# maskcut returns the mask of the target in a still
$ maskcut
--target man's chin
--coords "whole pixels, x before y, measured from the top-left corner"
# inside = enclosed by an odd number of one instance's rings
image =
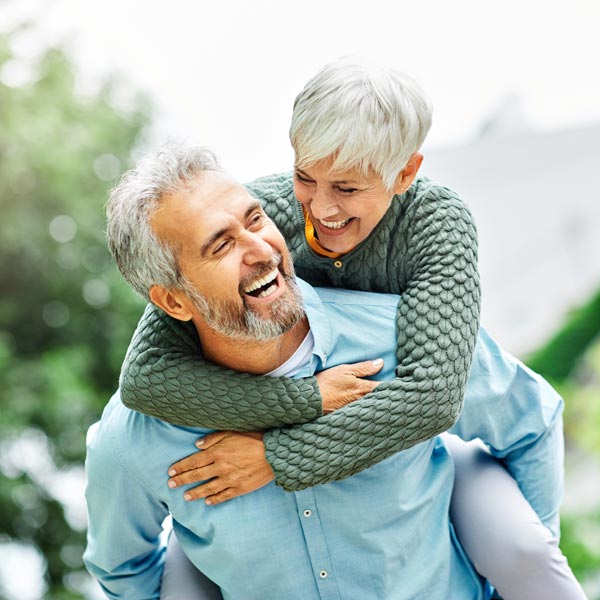
[[[304,317],[304,309],[301,303],[296,302],[294,297],[290,298],[285,295],[264,307],[268,310],[249,310],[246,314],[246,339],[252,339],[256,341],[264,341],[281,336],[293,329]]]
[[[263,299],[263,302],[245,302],[244,327],[240,332],[246,340],[263,341],[281,336],[295,327],[304,317],[304,309],[300,290],[294,278],[284,278],[280,276],[282,283],[275,294]]]

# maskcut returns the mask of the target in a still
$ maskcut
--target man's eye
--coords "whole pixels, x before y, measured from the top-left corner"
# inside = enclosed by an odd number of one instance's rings
[[[250,219],[249,224],[250,226],[257,225],[262,223],[264,219],[264,214],[262,213],[255,213]]]
[[[350,195],[358,191],[356,188],[347,188],[339,187],[338,186],[337,191],[342,194]]]
[[[213,255],[219,254],[228,248],[231,242],[231,240],[223,240],[223,241],[217,244],[213,249]]]

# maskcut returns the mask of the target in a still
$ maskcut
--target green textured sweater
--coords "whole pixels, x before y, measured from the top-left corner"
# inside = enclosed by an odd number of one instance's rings
[[[175,320],[149,304],[137,328],[124,361],[120,384],[122,400],[128,407],[175,424],[244,431],[267,429],[264,438],[267,458],[274,472],[277,484],[290,491],[348,477],[398,452],[448,429],[459,417],[479,324],[480,297],[476,231],[469,210],[454,192],[419,177],[404,195],[396,196],[384,217],[366,240],[338,260],[317,255],[306,243],[301,205],[294,198],[291,174],[281,174],[258,179],[245,187],[263,202],[266,211],[280,228],[290,248],[298,275],[313,285],[402,294],[397,313],[398,339],[396,379],[381,384],[368,395],[326,416],[322,412],[322,401],[315,378],[293,379],[241,374],[203,361],[195,326]]]

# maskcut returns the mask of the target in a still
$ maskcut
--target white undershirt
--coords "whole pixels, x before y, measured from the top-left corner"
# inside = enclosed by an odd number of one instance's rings
[[[310,361],[314,347],[314,338],[310,330],[291,357],[281,365],[266,375],[271,376],[283,376],[292,377],[297,373]]]

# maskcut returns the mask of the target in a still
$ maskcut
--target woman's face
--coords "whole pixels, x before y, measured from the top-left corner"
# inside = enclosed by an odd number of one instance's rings
[[[346,253],[368,237],[389,207],[394,194],[404,192],[400,175],[393,190],[388,190],[379,176],[372,172],[365,176],[356,170],[340,172],[331,170],[332,160],[326,159],[304,169],[296,168],[294,172],[294,193],[309,215],[320,243],[325,248],[333,252]]]

